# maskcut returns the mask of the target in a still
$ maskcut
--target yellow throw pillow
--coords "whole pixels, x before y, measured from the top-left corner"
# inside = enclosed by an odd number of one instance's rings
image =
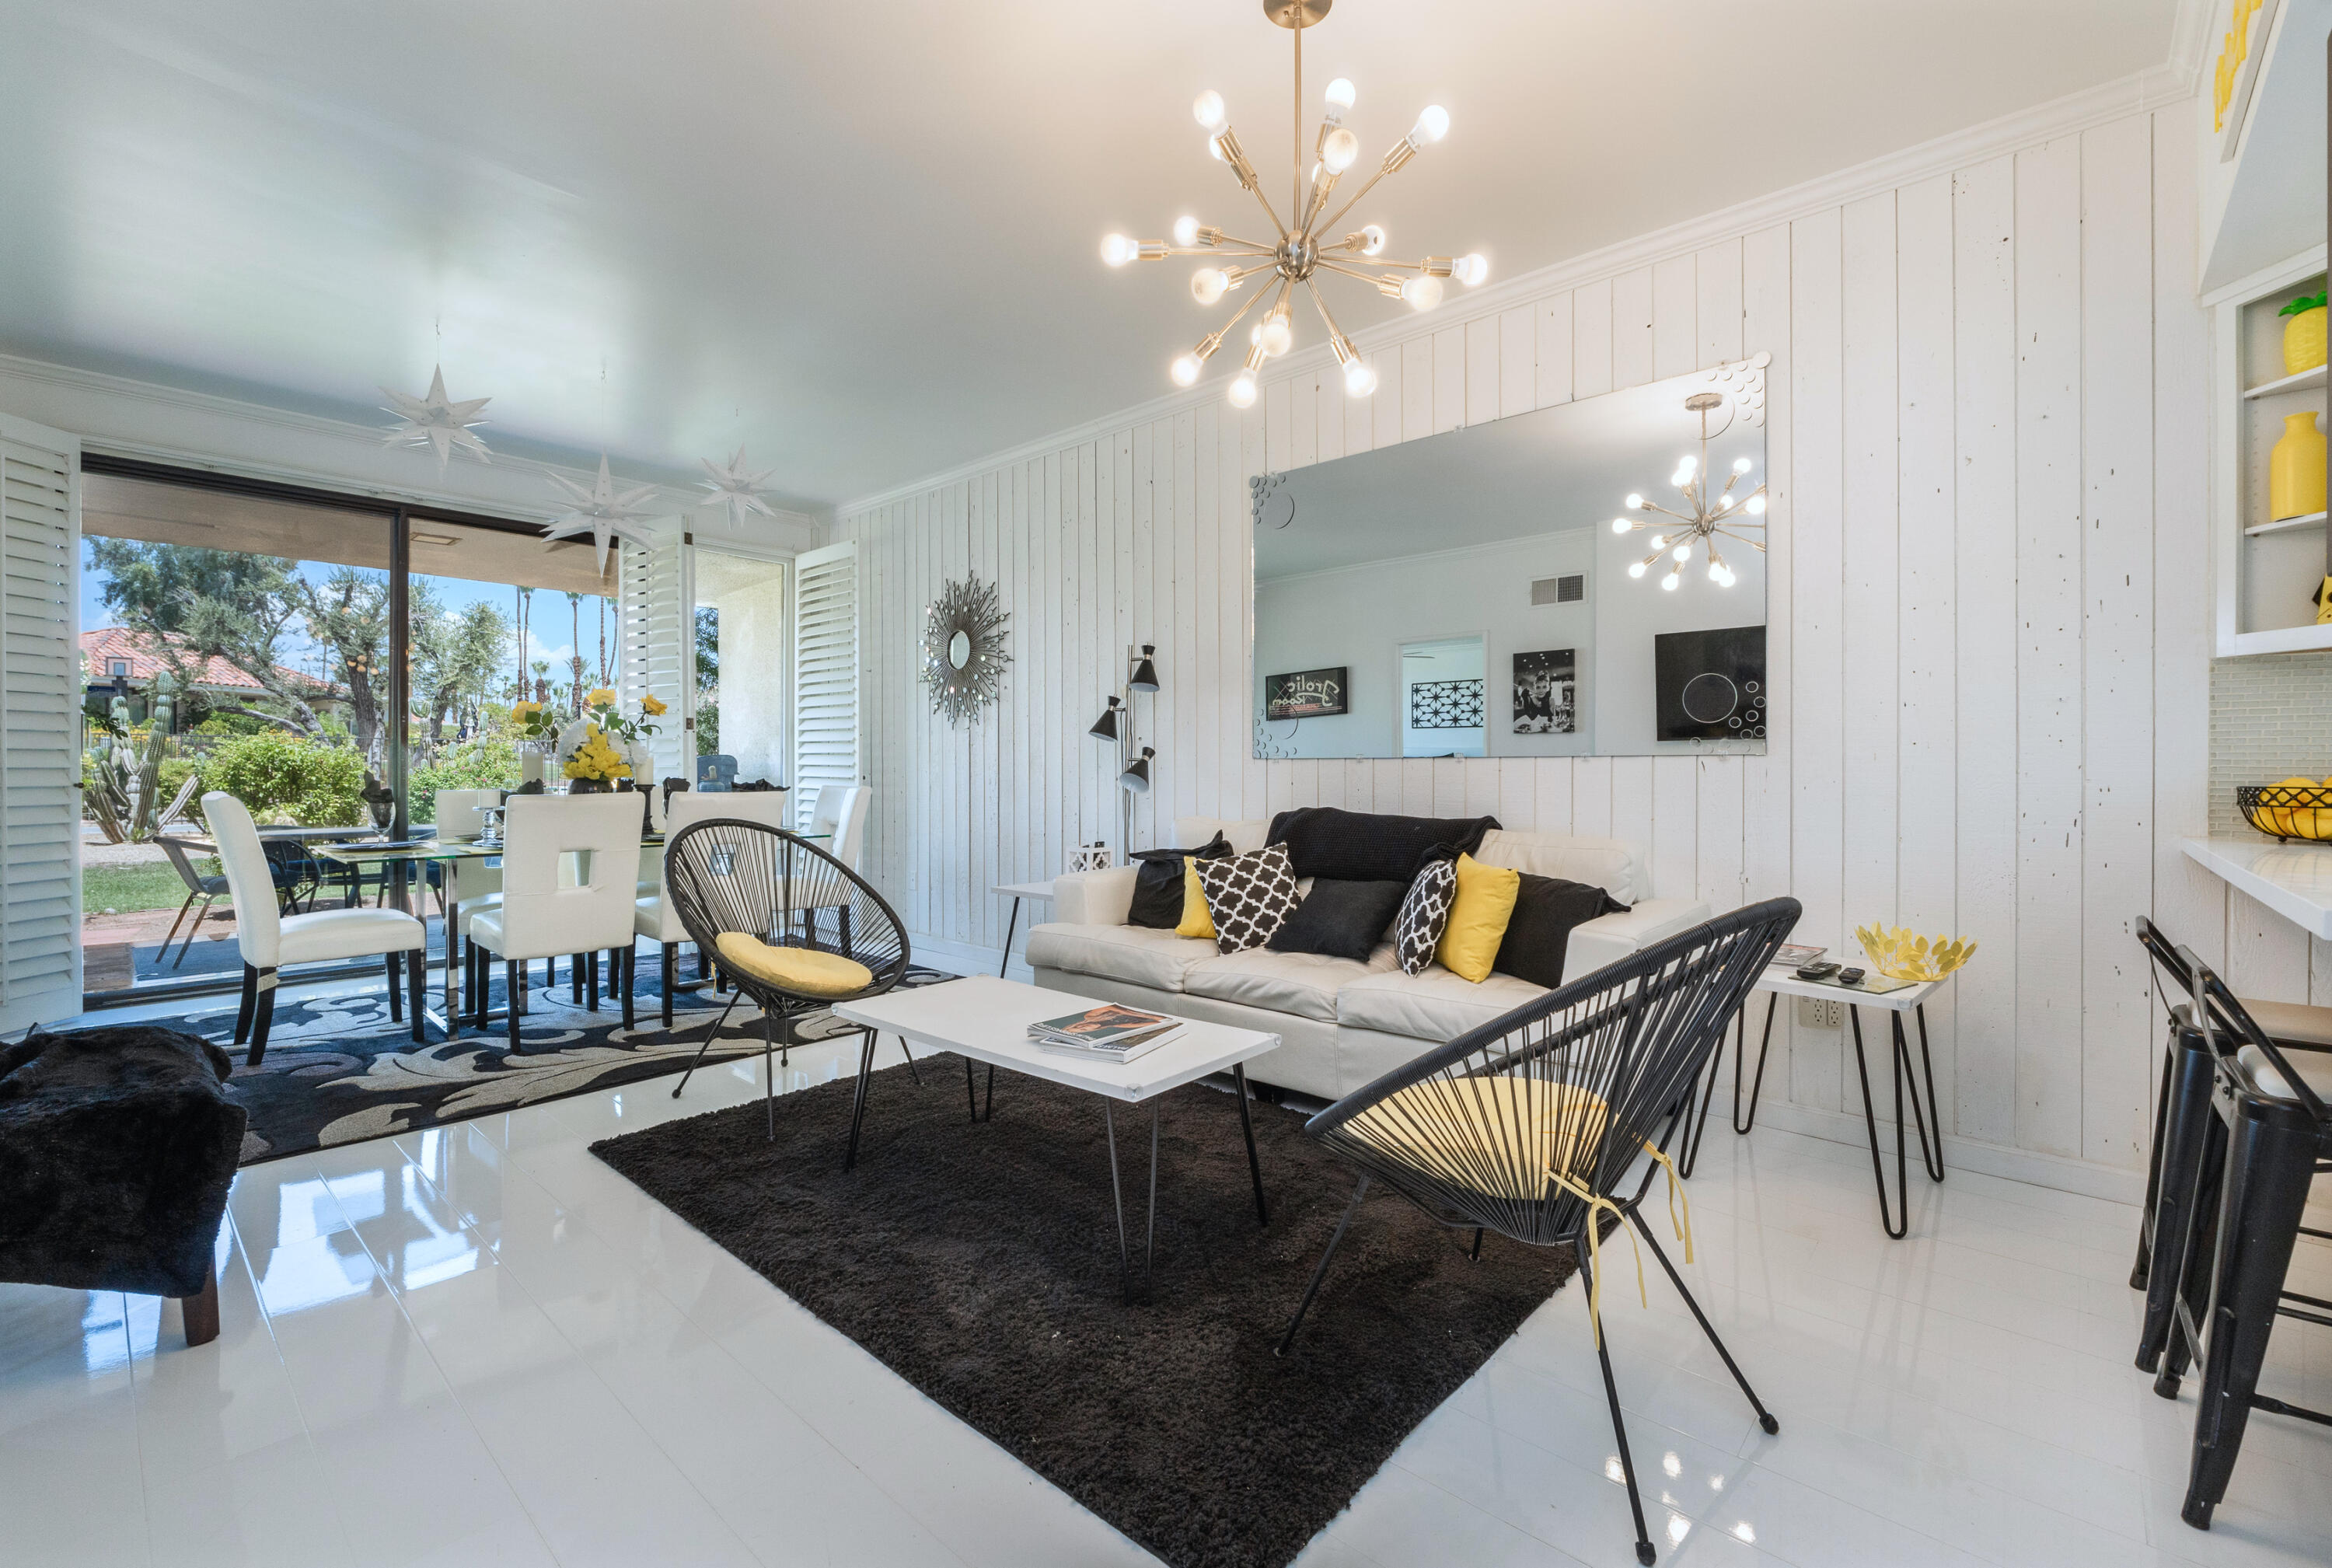
[[[837,954],[796,947],[771,945],[754,936],[734,932],[720,933],[715,945],[721,960],[735,971],[797,996],[846,998],[863,991],[874,983],[874,973],[864,965]]]
[[[1179,937],[1214,941],[1218,934],[1204,896],[1203,887],[1197,872],[1195,857],[1185,858],[1185,895],[1183,915],[1175,932]]]
[[[1520,874],[1515,870],[1485,865],[1462,853],[1456,863],[1457,891],[1451,912],[1435,955],[1445,967],[1470,982],[1479,983],[1489,976],[1520,891]]]

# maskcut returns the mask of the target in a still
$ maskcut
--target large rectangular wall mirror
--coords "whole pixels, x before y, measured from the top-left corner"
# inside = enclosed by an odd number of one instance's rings
[[[1253,481],[1256,754],[1275,759],[1760,753],[1765,750],[1764,354],[1754,359],[1334,460]],[[1683,517],[1630,508],[1631,495]]]

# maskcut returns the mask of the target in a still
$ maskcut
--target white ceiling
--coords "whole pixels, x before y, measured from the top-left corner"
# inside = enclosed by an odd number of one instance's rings
[[[378,382],[418,392],[441,357],[452,397],[491,396],[489,441],[551,456],[607,449],[638,475],[666,478],[740,444],[797,505],[840,502],[1165,392],[1164,363],[1215,322],[1188,297],[1185,263],[1109,272],[1095,247],[1113,226],[1157,235],[1181,211],[1252,229],[1261,215],[1205,149],[1189,100],[1217,87],[1281,208],[1288,177],[1289,42],[1252,0],[893,0],[892,4],[488,0],[324,6],[296,0],[0,0],[0,350],[369,421]],[[1450,135],[1362,204],[1403,253],[1482,249],[1509,276],[2165,62],[2178,0],[1342,0],[1306,48],[1307,127],[1331,74],[1354,79],[1366,167],[1429,100],[1449,109]],[[1352,283],[1331,296],[1348,330],[1401,310]]]

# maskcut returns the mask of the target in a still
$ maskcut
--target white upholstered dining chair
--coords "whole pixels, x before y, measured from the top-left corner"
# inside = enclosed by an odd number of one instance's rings
[[[243,990],[234,1044],[250,1043],[245,1065],[255,1067],[263,1060],[271,1030],[278,970],[287,965],[375,956],[385,959],[391,1020],[399,1020],[409,1005],[413,1039],[423,1040],[426,951],[426,927],[415,916],[389,908],[327,909],[289,915],[280,913],[265,850],[248,808],[234,795],[215,790],[203,796],[204,817],[210,827],[234,906],[237,938],[244,967]]]
[[[855,872],[859,870],[866,822],[871,806],[871,789],[860,785],[828,785],[821,787],[812,804],[810,823],[804,832],[814,838],[820,834],[831,836],[820,843],[820,847]]]
[[[741,819],[785,830],[788,796],[781,792],[718,792],[683,791],[674,794],[665,806],[666,843],[692,823],[716,818]],[[657,880],[636,903],[635,930],[659,944],[659,978],[662,990],[662,1022],[668,1030],[673,1025],[678,945],[688,938],[669,895],[660,856]]]
[[[574,955],[607,951],[627,1028],[634,1023],[630,969],[642,808],[636,793],[511,798],[506,808],[501,902],[469,919],[469,940],[481,962],[499,957],[506,966],[510,1049],[520,1049],[519,1019],[524,1009],[523,965],[533,960]],[[475,977],[472,1024],[482,1027],[486,1021],[486,987],[483,972]],[[597,986],[586,981],[586,993],[596,1011]],[[562,875],[561,862],[575,856],[571,873]]]

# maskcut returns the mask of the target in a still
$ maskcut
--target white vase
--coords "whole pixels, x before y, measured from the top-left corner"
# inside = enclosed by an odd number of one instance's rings
[[[543,754],[540,743],[532,741],[520,741],[517,746],[521,785],[539,784],[543,781],[545,770]]]

